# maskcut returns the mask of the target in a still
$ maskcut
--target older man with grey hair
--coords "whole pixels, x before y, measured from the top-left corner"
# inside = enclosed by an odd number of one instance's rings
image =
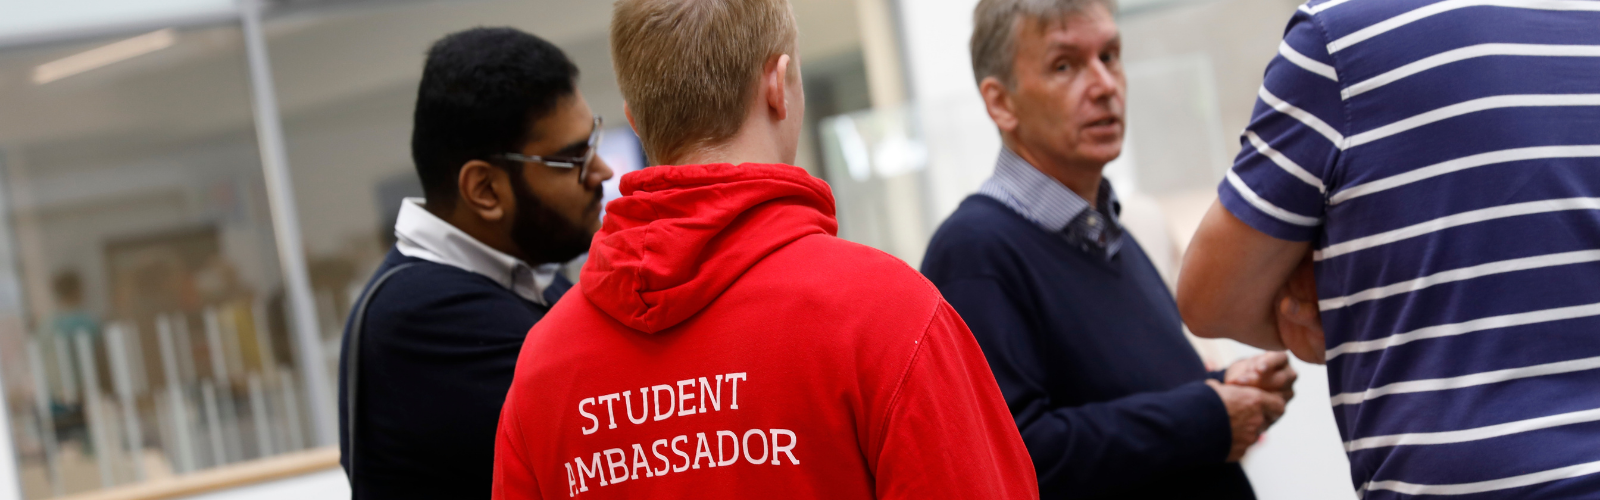
[[[978,87],[1003,141],[993,176],[944,223],[930,244],[922,269],[966,321],[984,351],[1033,460],[1043,498],[1254,498],[1251,485],[1236,461],[1283,412],[1295,377],[1284,353],[1267,353],[1210,374],[1187,340],[1172,295],[1138,244],[1119,224],[1117,195],[1102,177],[1103,167],[1121,153],[1126,83],[1120,61],[1120,40],[1111,0],[982,0],[977,7],[970,52]]]

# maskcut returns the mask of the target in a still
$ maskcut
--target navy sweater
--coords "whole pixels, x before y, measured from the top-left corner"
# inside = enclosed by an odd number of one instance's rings
[[[936,233],[924,258],[923,271],[962,316],[984,351],[1035,464],[1042,498],[1141,498],[1230,499],[1255,497],[1239,465],[1224,463],[1231,445],[1231,429],[1224,403],[1204,382],[1209,374],[1184,336],[1174,299],[1138,244],[1128,235],[1118,255],[1110,260],[1094,257],[1072,245],[1062,235],[1050,233],[993,198],[977,195],[967,198]]]
[[[408,257],[392,249],[373,277],[404,263],[417,263],[393,275],[371,299],[360,343],[356,464],[354,478],[355,498],[392,499],[489,498],[492,482],[494,446],[500,410],[511,381],[523,338],[548,309],[526,300],[487,277],[460,268]],[[340,360],[340,430],[341,462],[349,472],[346,378],[350,337],[348,320]],[[556,282],[545,290],[545,299],[552,304],[572,285],[558,275]]]

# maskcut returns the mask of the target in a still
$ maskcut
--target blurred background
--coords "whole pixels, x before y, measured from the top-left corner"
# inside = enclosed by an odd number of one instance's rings
[[[602,154],[619,173],[642,167],[642,154],[624,119],[607,47],[610,2],[599,0],[0,0],[0,395],[0,498],[348,498],[337,462],[334,390],[341,327],[358,292],[393,241],[392,226],[401,198],[421,194],[408,154],[412,107],[426,47],[447,33],[479,25],[510,25],[560,45],[583,71],[579,89],[610,124]],[[915,267],[934,228],[992,172],[1000,142],[975,90],[967,50],[974,0],[792,0],[797,15],[808,113],[798,164],[834,186],[842,237],[885,250]],[[1124,220],[1171,283],[1181,254],[1237,149],[1259,82],[1297,0],[1120,0],[1120,19],[1129,84],[1128,144],[1108,172],[1124,203]],[[1302,363],[1297,397],[1286,416],[1246,460],[1246,469],[1264,499],[1348,499],[1354,496],[1327,400],[1324,371]],[[1206,362],[1219,366],[1253,351],[1230,341],[1195,341]]]

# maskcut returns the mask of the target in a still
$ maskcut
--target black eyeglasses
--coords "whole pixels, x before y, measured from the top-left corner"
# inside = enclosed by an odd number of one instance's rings
[[[585,149],[580,156],[543,156],[525,155],[517,153],[504,153],[497,156],[503,159],[526,163],[537,163],[556,168],[571,169],[577,169],[579,173],[578,178],[581,184],[587,176],[588,168],[595,156],[601,141],[603,118],[597,114],[593,121],[593,127]]]

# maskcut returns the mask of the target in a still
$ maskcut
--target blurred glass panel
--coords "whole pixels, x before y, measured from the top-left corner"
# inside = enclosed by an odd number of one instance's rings
[[[45,2],[26,0],[0,0],[0,12],[5,12],[6,16],[0,16],[0,40],[20,40],[52,36],[63,33],[81,33],[86,31],[123,29],[141,25],[192,19],[213,19],[235,13],[235,0],[141,0],[137,2],[118,0],[53,0]]]
[[[925,194],[927,190],[927,149],[913,127],[916,120],[910,107],[873,109],[825,118],[817,124],[822,146],[824,171],[834,191],[840,227],[839,237],[883,250],[915,266],[919,265],[933,226]]]
[[[1119,195],[1142,193],[1156,201],[1170,224],[1168,234],[1178,249],[1186,248],[1191,235],[1215,197],[1216,189],[1240,146],[1238,134],[1250,120],[1264,68],[1275,54],[1287,20],[1301,2],[1284,0],[1247,0],[1175,1],[1151,0],[1149,9],[1129,10],[1126,2],[1119,21],[1124,43],[1123,57],[1128,81],[1128,136],[1123,158],[1107,170],[1107,176],[1118,183]]]
[[[1127,184],[1116,186],[1127,191],[1142,191],[1158,196],[1198,189],[1209,190],[1226,172],[1230,164],[1227,150],[1227,135],[1223,130],[1211,59],[1204,52],[1182,56],[1134,61],[1125,65],[1129,94],[1139,98],[1128,100],[1127,109],[1128,130],[1121,162],[1133,170]],[[1115,171],[1107,174],[1116,179]]]
[[[1155,11],[1178,7],[1190,4],[1200,3],[1206,0],[1118,0],[1117,4],[1119,16],[1125,16],[1141,14],[1150,11]]]
[[[385,4],[325,0],[293,3],[305,8],[267,22],[267,33],[285,129],[290,164],[326,353],[333,368],[344,321],[360,290],[393,243],[393,224],[402,198],[422,195],[410,154],[410,138],[417,87],[428,47],[444,35],[477,26],[510,26],[540,36],[559,46],[581,70],[577,88],[595,112],[605,117],[609,126],[601,153],[618,175],[606,184],[607,200],[615,198],[621,175],[646,164],[623,112],[623,102],[611,62],[608,32],[612,3],[547,0],[488,0],[468,2],[402,2]],[[838,55],[851,53],[860,68],[855,0],[795,0],[794,7],[802,33],[800,50],[810,91],[813,72],[824,74]],[[810,148],[804,148],[799,165],[816,172]],[[315,8],[317,4],[360,4],[352,8]],[[808,95],[808,107],[820,102]]]
[[[249,86],[240,31],[236,26],[153,31],[140,50],[106,56],[106,47],[130,46],[129,37],[0,51],[0,275],[0,366],[25,497],[43,498],[142,482],[305,448],[310,434],[283,312],[283,290],[251,114]],[[98,62],[49,79],[37,78],[41,68],[98,53]]]

